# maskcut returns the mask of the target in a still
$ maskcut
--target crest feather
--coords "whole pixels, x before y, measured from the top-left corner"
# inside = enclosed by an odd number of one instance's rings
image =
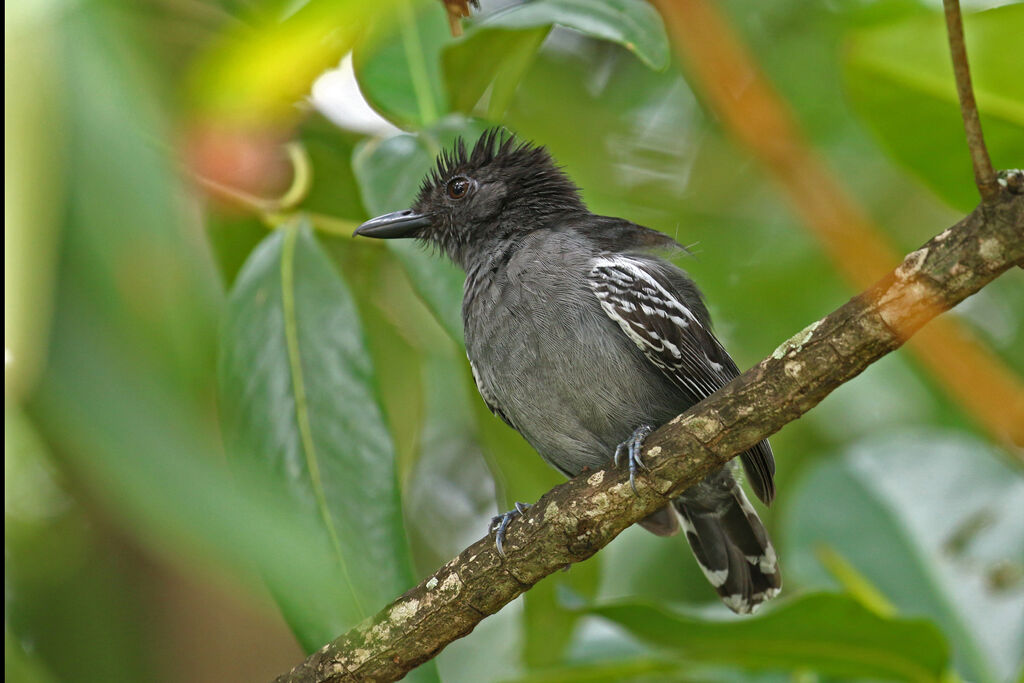
[[[537,185],[543,188],[543,182],[550,183],[549,192],[565,192],[578,201],[578,190],[555,163],[546,147],[522,141],[504,127],[493,127],[486,130],[469,150],[464,139],[458,136],[450,148],[442,150],[437,156],[434,167],[425,177],[420,188],[420,199],[426,199],[432,188],[441,186],[453,177],[460,175],[472,176],[480,169],[516,169],[521,172],[532,171],[536,176]]]

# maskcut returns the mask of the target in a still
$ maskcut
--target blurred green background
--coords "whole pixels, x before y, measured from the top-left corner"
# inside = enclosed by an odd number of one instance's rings
[[[5,668],[7,681],[267,681],[408,588],[485,532],[489,518],[516,500],[533,501],[560,480],[521,439],[486,410],[473,387],[461,343],[460,273],[415,245],[350,240],[353,227],[371,215],[406,207],[436,152],[458,135],[472,138],[494,123],[547,146],[579,185],[591,209],[665,230],[694,252],[679,262],[703,287],[722,339],[744,369],[856,293],[788,205],[772,178],[729,135],[675,59],[659,12],[642,0],[486,2],[456,39],[436,0],[10,0],[5,5]],[[780,549],[784,594],[758,618],[732,619],[700,573],[683,541],[629,530],[593,559],[548,579],[411,675],[412,680],[507,681],[958,679],[988,683],[1021,680],[1024,655],[1024,481],[1019,450],[971,416],[908,351],[881,360],[773,438],[779,469],[778,502],[763,514]],[[791,108],[811,143],[901,254],[952,224],[976,203],[937,0],[742,1],[715,4]],[[970,2],[964,19],[982,119],[997,167],[1024,165],[1024,5]],[[1018,388],[1024,370],[1024,273],[1016,268],[959,307],[955,313]]]

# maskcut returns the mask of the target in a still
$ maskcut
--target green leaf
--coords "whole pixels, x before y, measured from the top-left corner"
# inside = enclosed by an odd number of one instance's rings
[[[490,16],[470,29],[464,38],[453,43],[443,14],[434,2],[420,3],[404,0],[396,5],[394,15],[380,21],[354,51],[353,64],[360,88],[370,105],[386,118],[405,128],[424,128],[451,110],[470,113],[490,86],[486,111],[488,119],[498,121],[509,105],[519,83],[552,25],[556,24],[577,30],[593,38],[617,43],[636,54],[647,66],[661,71],[669,65],[669,43],[659,14],[646,0],[544,0],[522,4]]]
[[[315,625],[337,617],[333,608],[345,598],[339,595],[335,560],[322,529],[292,500],[279,495],[280,487],[252,463],[240,463],[233,473],[226,471],[207,403],[185,394],[154,363],[141,355],[133,339],[118,330],[110,313],[82,294],[88,282],[75,272],[82,255],[76,251],[69,257],[71,274],[62,286],[50,363],[30,408],[42,430],[99,500],[152,551],[189,566],[229,568],[224,583],[241,584],[256,592],[251,577],[263,575],[287,610],[304,615]],[[322,634],[322,640],[302,639],[309,650],[341,632],[337,631]]]
[[[943,19],[939,13],[858,31],[849,36],[844,63],[845,84],[854,106],[893,158],[923,180],[926,185],[955,207],[968,211],[979,201],[961,118]],[[965,32],[974,88],[988,148],[996,168],[1018,167],[1024,157],[1024,87],[1019,56],[1020,36],[1024,34],[1024,5],[1016,4],[964,16]]]
[[[68,125],[59,58],[64,16],[58,5],[11,4],[6,9],[5,33],[6,51],[18,59],[8,59],[5,65],[5,141],[5,358],[13,358],[5,363],[5,399],[12,402],[21,398],[33,384],[44,361],[59,256],[58,241],[64,196],[64,166]]]
[[[829,546],[823,545],[818,548],[817,556],[822,565],[847,593],[867,608],[882,616],[894,616],[899,613],[895,608],[876,587],[862,575],[841,555]]]
[[[577,612],[565,608],[559,599],[559,590],[565,581],[563,577],[552,575],[537,583],[524,597],[524,609],[523,658],[530,669],[540,669],[557,665],[562,661],[565,653],[581,615]],[[592,561],[571,567],[571,571],[578,573],[580,569],[589,574],[596,574],[599,563]]]
[[[641,658],[620,659],[592,664],[573,664],[555,667],[533,669],[526,675],[506,681],[517,683],[622,683],[626,681],[669,681],[678,682],[692,680],[706,681],[714,679],[688,671],[693,667],[679,662],[645,657]]]
[[[231,209],[221,210],[213,204],[208,209],[205,216],[205,232],[224,290],[230,289],[245,261],[254,249],[267,235],[267,226],[259,217],[238,213]]]
[[[417,135],[405,134],[382,140],[368,140],[357,147],[353,159],[353,166],[366,208],[374,215],[405,208],[412,204],[422,180],[432,167],[436,156],[443,147],[451,145],[455,138],[461,136],[470,144],[485,130],[480,122],[454,116]],[[421,246],[410,240],[387,240],[387,247],[394,252],[406,270],[416,290],[454,340],[462,344],[461,300],[464,275],[458,268],[443,258],[425,251]]]
[[[579,31],[591,37],[619,44],[635,54],[645,65],[656,70],[664,70],[669,64],[669,44],[663,23],[656,9],[647,0],[538,0],[534,2],[521,4],[487,18],[481,25],[491,28],[524,29],[556,24]]]
[[[5,646],[6,681],[44,680],[31,675],[47,673],[52,681],[76,680],[86,683],[120,680],[151,680],[156,673],[145,655],[147,641],[140,627],[148,600],[132,591],[125,592],[124,586],[135,579],[136,568],[125,565],[123,554],[110,552],[109,538],[103,538],[103,527],[96,524],[96,512],[80,506],[31,419],[9,403],[5,408],[5,463],[4,474],[5,500],[5,622],[8,640]]]
[[[495,500],[493,479],[482,456],[473,409],[474,397],[468,381],[465,355],[462,349],[456,351],[451,341],[442,335],[442,346],[427,353],[422,371],[424,415],[420,432],[419,455],[407,484],[406,501],[410,524],[417,532],[421,555],[428,556],[431,569],[445,562],[482,536],[487,530],[491,519],[497,511]]]
[[[948,662],[948,647],[937,629],[927,621],[883,618],[868,610],[848,596],[818,593],[783,603],[759,617],[716,621],[673,613],[659,607],[637,604],[626,604],[592,608],[592,612],[612,620],[635,636],[685,660],[758,670],[810,670],[827,675],[889,679],[924,682],[940,680]]]
[[[432,124],[449,110],[441,76],[440,49],[450,38],[448,25],[443,8],[433,1],[397,0],[394,11],[380,16],[366,37],[358,43],[353,53],[353,67],[363,96],[377,112],[400,127],[422,128]]]
[[[134,49],[118,13],[102,5],[91,5],[89,11],[69,13],[65,30],[65,114],[69,119],[66,178],[70,224],[64,228],[65,249],[75,251],[83,295],[90,296],[109,312],[112,324],[135,338],[138,348],[163,359],[162,370],[169,380],[201,393],[208,390],[217,316],[222,296],[207,255],[190,233],[197,229],[186,214],[181,199],[188,192],[176,162],[169,157],[172,124],[158,107],[159,97],[135,66],[145,63],[143,55]]]
[[[1020,644],[1024,638],[1024,584],[1019,575],[1024,549],[1024,531],[1019,510],[1024,509],[1024,477],[1004,464],[990,447],[971,438],[947,432],[910,431],[863,441],[840,457],[825,462],[807,475],[791,498],[783,538],[794,540],[782,553],[792,579],[803,584],[826,585],[831,583],[818,558],[822,545],[836,551],[902,613],[928,615],[943,629],[953,646],[957,667],[966,679],[981,681],[1007,681],[1019,668]],[[998,580],[1001,569],[1017,567],[1018,578],[1005,585]]]
[[[5,680],[23,683],[56,683],[58,679],[50,672],[46,668],[36,655],[29,653],[11,633],[10,626],[5,626]]]
[[[312,181],[308,192],[301,203],[302,210],[357,223],[366,215],[351,164],[352,154],[360,136],[341,129],[318,113],[305,120],[300,130],[300,138],[312,166]]]
[[[290,224],[273,233],[256,249],[244,267],[231,294],[221,344],[219,382],[229,454],[237,461],[261,463],[278,481],[282,492],[296,500],[324,527],[333,549],[337,583],[342,594],[335,604],[340,611],[317,624],[308,613],[286,613],[306,647],[317,647],[383,606],[410,584],[410,564],[402,524],[393,446],[375,396],[374,379],[356,311],[347,288],[306,225]]]
[[[541,26],[520,30],[488,29],[482,24],[471,30],[461,40],[446,47],[442,57],[446,84],[451,97],[453,110],[470,114],[490,87],[486,108],[487,119],[496,122],[500,121],[510,104],[521,79],[532,63],[537,52],[550,30],[550,26]]]

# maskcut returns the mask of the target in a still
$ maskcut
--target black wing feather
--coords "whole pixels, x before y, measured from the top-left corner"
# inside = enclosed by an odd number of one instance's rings
[[[644,255],[610,254],[595,259],[588,280],[605,311],[638,346],[650,362],[660,369],[693,404],[713,394],[739,374],[737,366],[712,333],[710,319],[696,286],[677,269],[664,261]],[[756,495],[767,504],[774,498],[774,459],[768,441],[763,441],[742,455],[744,467]]]

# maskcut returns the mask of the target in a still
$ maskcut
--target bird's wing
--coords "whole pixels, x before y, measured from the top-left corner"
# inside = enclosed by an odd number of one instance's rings
[[[588,281],[606,313],[666,376],[695,403],[711,395],[738,374],[734,369],[721,362],[721,356],[726,355],[717,341],[691,307],[683,303],[684,297],[670,289],[672,285],[650,259],[625,255],[598,256],[593,262]]]
[[[738,368],[710,330],[710,324],[695,287],[687,286],[682,274],[667,264],[647,257],[623,254],[605,254],[592,260],[588,282],[605,312],[678,389],[695,404],[710,396],[739,374]],[[743,462],[756,494],[767,503],[774,495],[774,461],[769,444],[765,441],[743,454]]]

